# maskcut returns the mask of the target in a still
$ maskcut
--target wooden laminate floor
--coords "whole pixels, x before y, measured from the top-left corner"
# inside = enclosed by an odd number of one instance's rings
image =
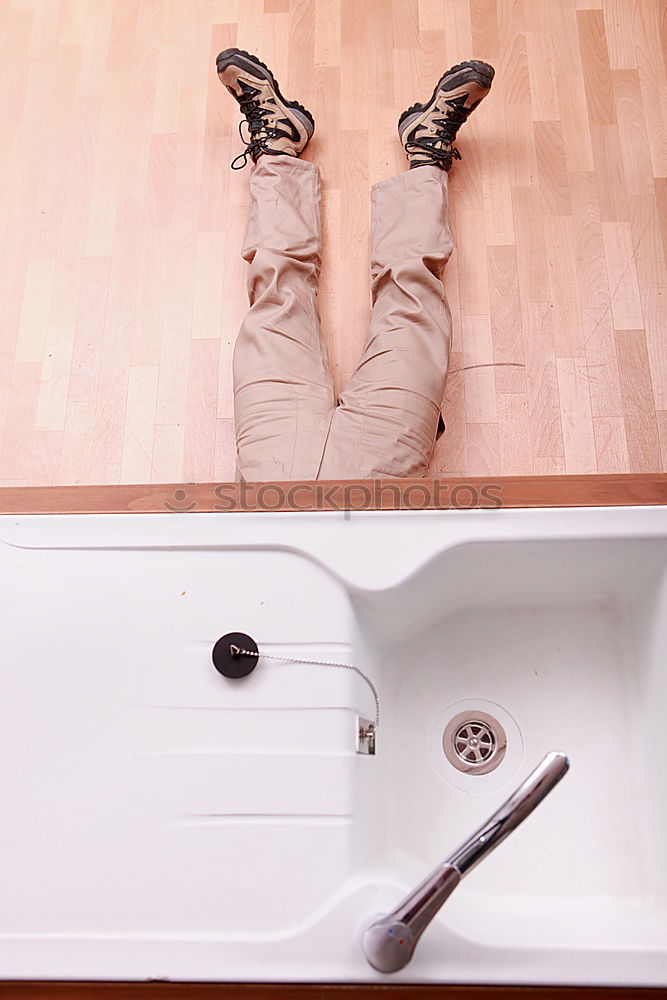
[[[667,4],[662,0],[0,0],[0,485],[76,484],[226,480],[233,477],[231,353],[245,302],[244,269],[239,253],[245,219],[247,172],[231,173],[228,163],[240,149],[237,108],[214,74],[214,55],[230,44],[256,52],[273,68],[285,92],[314,111],[318,131],[307,152],[324,172],[326,248],[321,290],[323,324],[338,385],[350,375],[364,337],[369,311],[368,247],[369,185],[405,166],[395,127],[400,110],[427,97],[444,68],[469,57],[485,59],[498,69],[492,93],[461,132],[462,161],[451,172],[451,224],[457,247],[445,273],[455,330],[445,408],[447,433],[436,449],[431,474],[478,475],[645,472],[667,470],[667,76],[665,62]]]

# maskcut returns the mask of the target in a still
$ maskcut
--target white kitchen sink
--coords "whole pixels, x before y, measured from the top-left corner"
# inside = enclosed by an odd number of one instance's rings
[[[0,752],[0,978],[38,978],[416,982],[667,984],[667,511],[658,508],[269,514],[6,515],[0,518]],[[394,905],[489,816],[551,749],[567,752],[572,769],[529,819],[463,881],[428,928],[406,970],[389,977],[371,969],[359,944],[368,919]],[[261,658],[254,672],[239,681],[221,677],[210,660],[214,642],[226,632],[248,632],[264,654],[352,663],[367,674],[379,692],[380,720],[375,757],[355,752],[359,717],[372,720],[376,709],[370,687],[353,671]],[[483,775],[457,769],[442,746],[448,724],[467,712],[492,720],[508,744],[499,765]]]

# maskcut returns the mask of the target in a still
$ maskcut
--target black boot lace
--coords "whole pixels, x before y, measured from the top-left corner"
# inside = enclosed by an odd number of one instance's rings
[[[238,101],[246,120],[239,123],[239,135],[246,148],[242,153],[235,157],[231,164],[231,168],[237,170],[246,166],[249,157],[254,163],[262,153],[273,153],[268,145],[268,141],[276,136],[276,130],[267,125],[264,117],[271,114],[271,109],[262,107],[257,99],[250,97]],[[249,135],[245,137],[243,129],[244,124],[248,126]]]
[[[440,166],[448,172],[454,159],[462,160],[460,152],[453,144],[459,128],[466,120],[476,105],[466,108],[459,104],[453,105],[448,102],[449,108],[445,117],[440,119],[434,119],[432,124],[436,126],[434,135],[411,139],[404,145],[407,155],[418,153],[422,162],[427,162]]]

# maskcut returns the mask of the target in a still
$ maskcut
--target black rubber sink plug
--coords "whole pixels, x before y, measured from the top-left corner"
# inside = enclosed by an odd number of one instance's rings
[[[231,632],[224,635],[215,643],[212,652],[212,660],[217,671],[225,677],[236,679],[246,676],[254,670],[258,661],[258,655],[248,655],[240,650],[247,650],[252,653],[258,654],[258,645],[248,634]]]

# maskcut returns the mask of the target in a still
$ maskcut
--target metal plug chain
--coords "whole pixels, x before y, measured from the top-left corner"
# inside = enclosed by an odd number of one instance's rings
[[[375,701],[375,731],[379,731],[380,717],[379,697],[375,686],[369,677],[359,668],[350,664],[332,661],[325,661],[296,657],[282,656],[252,651],[230,644],[230,652],[232,656],[246,655],[257,657],[263,657],[285,662],[300,663],[346,669],[356,672],[367,684],[371,690]]]

